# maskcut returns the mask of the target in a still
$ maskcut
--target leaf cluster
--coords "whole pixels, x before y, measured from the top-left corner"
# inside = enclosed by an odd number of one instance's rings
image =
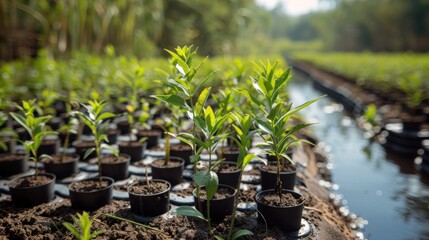
[[[82,214],[78,213],[77,214],[77,218],[74,216],[72,216],[74,223],[77,227],[73,225],[74,224],[68,222],[64,222],[62,223],[64,227],[66,227],[68,231],[72,233],[78,240],[90,240],[103,233],[104,233],[104,230],[99,230],[92,232],[91,233],[91,228],[93,221],[94,220],[90,218],[88,213],[84,211]]]

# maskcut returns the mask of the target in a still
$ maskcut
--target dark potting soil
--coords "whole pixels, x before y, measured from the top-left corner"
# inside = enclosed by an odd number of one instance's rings
[[[12,182],[10,186],[11,187],[15,188],[30,187],[40,186],[50,182],[51,180],[52,182],[52,178],[49,177],[44,175],[40,175],[34,176],[36,175],[30,175],[32,176],[27,176],[20,178],[15,181]]]
[[[25,155],[13,154],[1,154],[0,157],[0,162],[5,161],[3,162],[10,161],[20,160],[22,159],[26,156]]]
[[[156,130],[139,130],[137,134],[143,136],[156,136],[160,135],[160,131]]]
[[[248,188],[245,190],[240,189],[239,194],[238,200],[240,203],[253,202],[254,202],[254,198],[257,192],[257,185],[248,185]]]
[[[214,194],[213,199],[223,199],[232,196],[233,193],[232,193],[230,189],[224,188],[218,188],[217,192]],[[201,189],[200,192],[201,199],[206,199],[206,193],[205,189]]]
[[[170,146],[170,150],[181,151],[187,151],[193,149],[189,146],[184,144],[174,144]]]
[[[140,183],[135,185],[130,188],[130,191],[136,194],[145,195],[151,195],[157,193],[163,192],[167,190],[168,189],[168,185],[167,184],[162,182],[158,182],[150,181],[150,182],[149,186],[146,182],[144,183]]]
[[[110,164],[121,163],[125,162],[129,159],[128,158],[123,156],[118,156],[118,157],[111,155],[113,156],[105,156],[101,158],[101,162],[106,164]]]
[[[294,167],[287,164],[285,164],[280,170],[280,172],[292,172],[296,170]],[[263,166],[263,170],[264,169],[270,172],[277,172],[277,166],[275,165],[265,165],[267,166]]]
[[[119,145],[122,147],[139,147],[143,145],[143,143],[135,141],[128,141],[124,142],[120,142]]]
[[[277,207],[288,207],[295,206],[300,204],[305,201],[304,197],[296,198],[291,194],[287,193],[283,192],[280,198],[278,194],[272,193],[274,194],[267,194],[261,197],[261,202],[267,205]]]
[[[227,173],[231,172],[235,172],[239,170],[239,168],[234,165],[230,164],[223,164],[225,163],[221,164],[215,169],[215,172]]]
[[[52,164],[64,163],[73,162],[75,160],[75,156],[65,155],[64,156],[58,155],[54,155],[49,157],[48,157],[43,160],[44,163],[54,163]]]
[[[127,192],[129,186],[130,186],[136,182],[140,180],[138,179],[132,179],[127,181],[123,184],[114,185],[113,188],[118,191]]]
[[[163,159],[159,159],[155,160],[152,164],[158,167],[176,167],[180,165],[181,163],[182,162],[173,161],[169,161],[166,166],[165,164],[165,160]]]
[[[75,147],[86,148],[95,147],[95,142],[91,141],[78,141],[77,143],[76,141]]]
[[[192,196],[193,194],[193,190],[195,189],[195,185],[193,182],[188,186],[190,187],[178,190],[173,190],[171,191],[181,197],[186,198],[184,197]]]
[[[102,181],[96,180],[88,180],[84,181],[76,182],[70,185],[71,190],[81,192],[89,192],[96,191],[107,187],[111,184],[107,181],[103,180]]]

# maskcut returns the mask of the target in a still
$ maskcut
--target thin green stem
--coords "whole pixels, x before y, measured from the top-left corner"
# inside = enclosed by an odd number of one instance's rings
[[[228,240],[231,239],[231,238],[233,231],[235,220],[236,213],[237,209],[238,199],[240,195],[240,186],[242,179],[243,169],[240,170],[239,180],[237,186],[236,185],[237,192],[234,199],[234,205],[231,222],[230,221],[230,225],[227,238]]]

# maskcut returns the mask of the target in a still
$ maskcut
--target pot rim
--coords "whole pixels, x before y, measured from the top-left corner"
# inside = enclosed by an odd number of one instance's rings
[[[37,175],[44,175],[50,177],[51,179],[50,181],[44,184],[35,186],[27,187],[11,187],[10,185],[15,182],[19,179],[28,177],[33,176],[35,176],[35,174],[32,174],[18,177],[13,179],[8,183],[8,187],[11,189],[28,189],[40,187],[46,186],[50,184],[56,180],[56,176],[54,174],[48,173],[40,173]]]
[[[292,166],[296,169],[292,171],[280,171],[280,174],[284,174],[285,175],[290,174],[297,173],[297,169],[296,166]],[[262,171],[272,173],[277,173],[274,171],[269,171],[265,169],[262,169],[267,165],[262,165],[258,167],[260,171]],[[272,165],[274,165],[273,163]]]
[[[230,197],[234,197],[237,194],[238,190],[231,186],[223,184],[219,184],[218,187],[218,191],[220,187],[227,188],[231,190],[233,190],[233,192],[231,196],[225,198],[219,199],[213,199],[210,201],[219,201],[224,200]],[[196,193],[197,188],[196,188],[192,191],[192,195],[196,198],[197,198]],[[200,186],[200,188],[202,188],[206,186],[204,185],[205,186]],[[203,200],[206,201],[206,199]]]
[[[107,187],[100,189],[99,189],[95,191],[87,192],[72,190],[71,187],[74,184],[79,182],[90,181],[96,180],[97,182],[99,179],[99,177],[94,177],[70,183],[68,186],[69,193],[70,192],[74,192],[82,194],[90,194],[96,192],[102,191],[112,187],[114,183],[114,182],[113,178],[105,176],[101,176],[102,180],[106,180],[110,182],[110,183]]]
[[[135,193],[131,191],[130,192],[131,187],[135,186],[135,185],[143,183],[141,181],[137,182],[136,182],[132,184],[127,188],[127,192],[130,194],[137,196],[154,196],[164,194],[170,191],[171,189],[171,185],[168,181],[160,179],[153,179],[149,181],[161,182],[167,184],[167,189],[161,192],[156,193],[152,194],[141,194]]]
[[[272,189],[267,189],[269,190],[264,190],[257,193],[254,198],[255,202],[262,205],[273,208],[283,209],[287,209],[297,207],[305,204],[305,198],[302,194],[295,191],[286,189],[282,189],[283,192],[287,192],[292,194],[293,195],[298,195],[304,199],[302,202],[296,205],[292,206],[283,207],[273,206],[262,203],[259,199],[261,196],[270,192],[274,192],[276,190]]]
[[[119,153],[119,156],[125,157],[127,159],[125,160],[120,162],[110,163],[103,163],[102,159],[106,157],[110,157],[115,155],[110,154],[102,155],[100,159],[101,163],[101,165],[116,165],[123,164],[127,162],[130,162],[131,158],[132,157],[128,154],[124,153]]]
[[[170,156],[170,161],[173,160],[174,162],[178,162],[182,163],[177,166],[172,167],[166,166],[168,167],[162,166],[154,166],[153,163],[154,162],[158,160],[165,160],[165,156],[163,157],[161,157],[154,160],[150,165],[152,167],[163,169],[166,168],[175,168],[179,167],[183,165],[184,167],[185,161],[183,158],[174,156]]]

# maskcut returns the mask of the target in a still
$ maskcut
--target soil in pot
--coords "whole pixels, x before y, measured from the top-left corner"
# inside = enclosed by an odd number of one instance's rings
[[[301,194],[288,190],[283,190],[282,194],[280,199],[279,195],[273,190],[260,191],[255,197],[255,200],[257,204],[258,212],[258,219],[260,222],[264,222],[264,218],[269,228],[270,227],[277,226],[282,230],[286,232],[292,232],[297,231],[301,228],[301,224],[302,212],[303,212],[305,199]]]
[[[183,144],[172,144],[170,147],[170,156],[182,158],[185,162],[185,166],[186,165],[190,164],[190,157],[191,157],[193,153],[192,149],[189,145]]]
[[[71,203],[73,208],[82,210],[91,211],[95,210],[111,202],[112,198],[113,182],[115,181],[111,178],[107,177],[102,177],[101,181],[97,178],[89,179],[72,183],[69,186],[70,197]]]
[[[9,183],[9,188],[13,204],[19,207],[30,207],[49,202],[54,199],[55,195],[55,174],[44,174],[32,175],[28,176],[20,177],[13,180]]]
[[[157,179],[149,181],[149,185],[147,182],[139,182],[132,185],[128,188],[129,197],[131,208],[131,212],[139,216],[150,217],[157,216],[166,213],[169,209],[169,193],[171,186],[167,181]]]
[[[165,160],[163,159],[158,159],[151,163],[152,178],[156,179],[160,179],[168,181],[171,185],[172,186],[176,185],[182,182],[183,180],[184,160],[180,158],[174,157],[170,157],[170,159],[167,164],[166,166],[165,164]]]
[[[237,191],[230,186],[224,185],[219,185],[217,191],[213,197],[210,204],[210,209],[211,219],[215,222],[219,222],[223,220],[227,216],[232,214],[234,205],[234,198]],[[198,209],[200,205],[202,209],[199,209],[206,218],[207,216],[207,202],[206,193],[204,187],[200,187],[200,201],[198,204],[197,193],[197,189],[194,189],[193,193],[194,197],[195,207]]]
[[[117,157],[113,155],[103,156],[101,159],[101,170],[102,176],[107,176],[113,178],[115,181],[122,180],[129,177],[129,172],[128,170],[130,162],[130,156],[126,154],[121,154]]]
[[[138,131],[136,135],[137,139],[142,139],[140,138],[146,137],[147,139],[146,141],[148,150],[149,149],[159,145],[159,139],[161,138],[162,134],[162,132],[158,130],[150,130],[142,129]]]
[[[262,190],[266,190],[275,188],[277,180],[277,166],[274,164],[269,164],[260,167],[261,184]],[[282,188],[285,189],[293,190],[295,185],[296,177],[296,168],[293,166],[287,164],[286,163],[284,167],[280,169],[280,178],[282,182]]]
[[[128,154],[130,157],[131,162],[133,162],[138,161],[142,159],[144,155],[144,150],[146,149],[146,145],[145,141],[144,143],[132,141],[131,142],[127,141],[128,142],[120,142],[118,146],[120,154],[121,153]]]
[[[27,155],[23,154],[1,154],[0,157],[0,176],[5,177],[10,176],[28,171]]]
[[[239,182],[240,174],[241,169],[237,167],[235,162],[222,162],[215,170],[218,176],[219,182],[219,184],[222,184],[230,186],[234,188],[237,188]]]
[[[51,173],[55,175],[58,179],[62,179],[70,176],[77,173],[78,171],[78,166],[79,156],[77,155],[54,155],[49,158],[46,158],[42,161],[44,165],[45,172]]]

